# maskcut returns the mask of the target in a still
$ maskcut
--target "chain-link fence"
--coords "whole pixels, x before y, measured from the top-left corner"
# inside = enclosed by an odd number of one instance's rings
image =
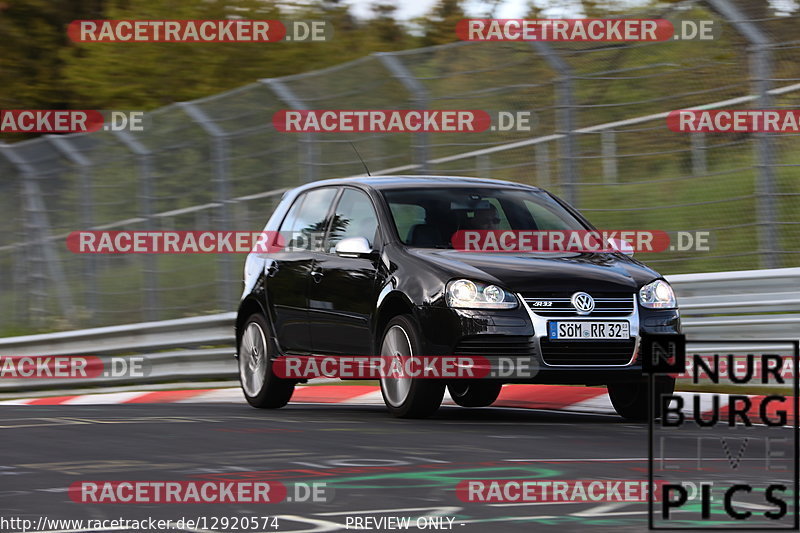
[[[666,112],[689,107],[775,109],[800,107],[798,14],[741,14],[724,0],[679,4],[654,16],[671,19],[713,20],[722,26],[721,39],[712,42],[674,41],[650,43],[459,43],[394,53],[379,53],[326,70],[259,82],[222,94],[149,112],[144,132],[49,136],[0,147],[0,201],[6,222],[0,226],[0,321],[4,333],[62,329],[170,318],[234,309],[239,294],[243,255],[76,255],[66,250],[67,233],[84,229],[166,230],[260,230],[285,189],[317,179],[363,174],[362,165],[349,143],[354,142],[373,174],[429,173],[500,178],[542,186],[572,202],[600,228],[711,232],[711,250],[644,254],[641,258],[666,274],[800,265],[800,146],[796,135],[673,133],[665,125]],[[279,133],[272,127],[272,115],[280,109],[482,109],[488,111],[532,111],[535,132],[344,134]]]

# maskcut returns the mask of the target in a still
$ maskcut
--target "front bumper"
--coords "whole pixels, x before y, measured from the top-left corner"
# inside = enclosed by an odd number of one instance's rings
[[[595,320],[629,320],[631,337],[629,341],[548,341],[547,336],[547,321],[556,319],[538,315],[520,298],[520,306],[510,310],[468,310],[439,307],[418,307],[415,311],[422,333],[423,350],[426,355],[471,355],[482,356],[494,367],[504,358],[506,368],[510,361],[529,360],[529,371],[492,373],[493,377],[505,383],[539,383],[592,385],[641,380],[643,375],[639,352],[639,345],[642,334],[680,334],[680,318],[678,310],[655,310],[643,308],[635,300],[631,314],[596,317],[590,316],[560,318],[568,321]],[[553,351],[566,349],[581,354],[578,363],[563,364],[563,359],[553,357]]]

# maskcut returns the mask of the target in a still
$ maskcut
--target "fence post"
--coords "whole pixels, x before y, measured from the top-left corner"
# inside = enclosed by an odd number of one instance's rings
[[[318,158],[316,137],[314,133],[305,131],[302,135],[298,157],[301,166],[305,168],[305,182],[309,183],[318,180],[317,166]],[[304,102],[283,82],[279,79],[275,78],[259,79],[259,82],[269,87],[276,96],[290,108],[298,110],[307,110],[308,108]]]
[[[534,145],[537,182],[537,186],[544,188],[549,188],[551,183],[550,162],[549,145],[544,142],[539,142]]]
[[[761,268],[776,268],[780,266],[780,253],[776,227],[777,217],[776,192],[774,170],[774,152],[773,133],[755,133],[756,139],[755,154],[757,159],[758,181],[756,185],[759,253],[761,260]],[[714,10],[721,14],[749,43],[748,50],[749,74],[756,97],[756,109],[772,109],[773,100],[769,92],[772,83],[772,42],[758,26],[751,21],[745,19],[744,15],[728,0],[707,0]]]
[[[156,230],[152,217],[153,213],[152,204],[152,151],[145,147],[141,142],[128,132],[124,131],[113,131],[114,134],[120,142],[136,156],[139,173],[139,209],[143,221],[144,230],[150,232]],[[143,273],[144,287],[144,300],[143,319],[148,320],[158,320],[160,313],[158,294],[158,287],[157,254],[143,254],[144,269]]]
[[[422,83],[418,80],[394,54],[389,52],[374,53],[394,77],[410,92],[413,108],[429,110],[430,100],[429,93]],[[418,166],[418,173],[425,174],[430,171],[429,164],[429,134],[421,130],[413,135],[415,142],[413,148],[413,163]]]
[[[690,134],[692,169],[692,174],[695,176],[704,176],[707,172],[706,145],[705,133],[701,132],[694,132]]]
[[[79,169],[81,221],[84,230],[90,230],[94,225],[94,207],[91,170],[92,162],[70,144],[68,137],[62,136],[46,135],[45,139],[50,143]],[[98,305],[98,277],[97,258],[92,254],[88,254],[83,258],[84,262],[86,279],[86,306],[89,324],[94,323],[99,311]]]
[[[478,177],[483,178],[490,178],[490,156],[487,154],[482,154],[476,157],[476,173]]]
[[[8,273],[0,272],[4,277],[0,284],[1,290],[9,292],[7,303],[1,311],[3,324],[10,325],[14,323],[24,323],[30,320],[25,305],[20,305],[29,299],[25,273],[30,267],[25,260],[24,253],[14,253],[14,245],[7,247],[1,246],[0,250],[10,250],[10,267]],[[0,170],[5,179],[0,184],[0,194],[6,197],[13,203],[21,204],[22,195],[19,170],[5,157],[6,144],[0,139],[0,158],[4,164]],[[16,228],[8,233],[13,238],[24,237],[26,232]],[[23,223],[24,228],[25,213],[21,209],[19,222]],[[13,168],[7,169],[7,165]],[[22,297],[23,292],[26,296]]]
[[[605,183],[617,183],[618,179],[618,171],[616,139],[615,131],[611,129],[605,129],[601,131],[601,149],[603,161],[603,174]]]
[[[235,229],[231,227],[230,198],[228,179],[229,174],[228,165],[228,144],[227,133],[221,128],[201,109],[190,102],[182,102],[178,104],[190,118],[204,130],[209,137],[211,146],[211,158],[214,170],[214,178],[219,213],[216,218],[219,223],[218,231],[230,231]],[[218,278],[218,299],[221,309],[228,309],[234,302],[232,267],[232,254],[220,253],[217,259],[220,271]]]
[[[575,161],[578,151],[576,146],[574,92],[572,69],[556,52],[543,42],[535,41],[530,44],[545,60],[548,64],[558,75],[556,80],[557,126],[557,132],[563,136],[560,142],[560,176],[564,199],[576,208],[579,204],[579,198],[577,188],[579,177],[579,170]]]
[[[26,225],[30,227],[31,243],[36,254],[41,253],[42,259],[38,263],[41,270],[47,270],[47,277],[40,271],[40,283],[45,284],[49,280],[56,296],[63,317],[75,317],[75,310],[64,272],[63,265],[54,249],[52,233],[47,213],[37,181],[37,173],[32,164],[17,153],[12,146],[4,145],[0,147],[8,160],[18,169],[22,185],[21,191],[23,198]],[[39,318],[33,317],[35,323],[42,323]],[[38,311],[32,306],[30,311]]]

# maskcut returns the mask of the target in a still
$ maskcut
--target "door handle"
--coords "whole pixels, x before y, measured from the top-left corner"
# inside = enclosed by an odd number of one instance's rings
[[[316,268],[311,271],[311,275],[315,282],[320,282],[323,275],[324,275],[322,270]]]

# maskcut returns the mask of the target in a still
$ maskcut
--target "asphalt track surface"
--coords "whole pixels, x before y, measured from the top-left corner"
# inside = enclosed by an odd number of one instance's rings
[[[292,404],[280,410],[256,410],[243,403],[70,406],[0,406],[0,516],[37,519],[43,515],[51,519],[166,519],[175,524],[183,517],[277,516],[277,528],[253,528],[248,531],[341,531],[357,517],[410,517],[413,525],[417,517],[452,517],[451,532],[504,531],[642,531],[647,529],[648,504],[595,502],[504,504],[462,502],[454,489],[461,479],[647,480],[648,425],[628,423],[615,416],[500,408],[468,409],[444,406],[431,420],[406,420],[391,418],[382,406]],[[285,501],[268,504],[88,504],[72,502],[66,490],[72,482],[93,480],[209,480],[265,479],[285,483],[291,497],[295,482],[325,483],[326,502]],[[792,487],[794,467],[764,463],[763,437],[788,439],[789,448],[794,441],[793,428],[746,427],[751,442],[744,451],[740,441],[728,440],[728,452],[718,443],[703,450],[702,480],[713,480],[716,487],[744,480],[756,486],[781,480]],[[698,436],[733,436],[736,430],[687,428],[671,444],[664,456],[689,458],[675,474],[682,479],[699,479],[694,469]],[[701,525],[698,503],[681,514],[680,526]],[[755,496],[745,507],[757,514],[774,507]],[[719,500],[712,506],[716,517],[723,518]],[[397,531],[386,527],[372,527],[371,531]],[[737,457],[743,459],[734,470],[730,466]],[[204,531],[203,527],[182,528],[187,531]],[[791,495],[788,513],[795,513]],[[3,531],[22,531],[8,526]]]

